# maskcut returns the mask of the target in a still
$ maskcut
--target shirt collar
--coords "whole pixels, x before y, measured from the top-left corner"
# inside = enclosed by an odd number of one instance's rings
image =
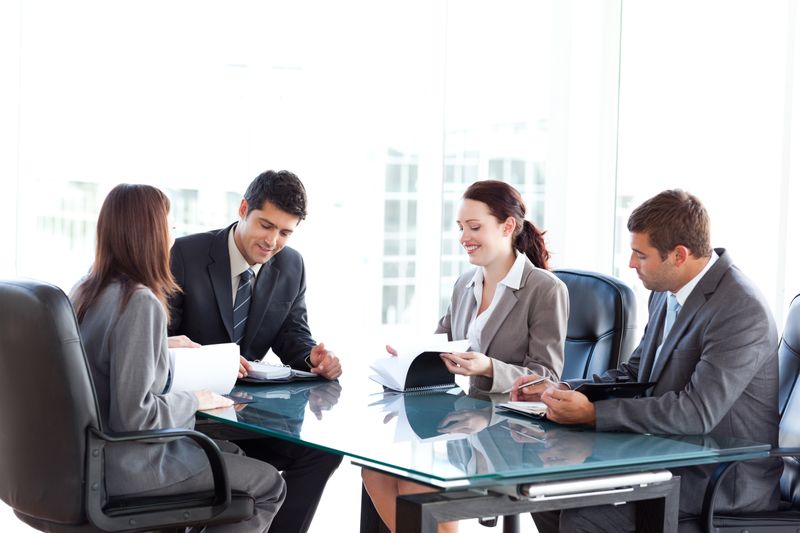
[[[518,290],[520,286],[524,267],[526,261],[526,257],[524,253],[517,253],[515,250],[516,257],[515,261],[508,273],[500,283],[514,290]]]
[[[234,233],[236,226],[235,224],[229,231],[228,240],[228,248],[231,271],[232,278],[238,278],[241,274],[243,272],[249,268],[252,268],[255,276],[257,276],[262,265],[259,263],[252,265],[249,264],[239,250],[235,242]]]
[[[680,306],[683,307],[690,294],[703,277],[710,269],[714,263],[719,259],[717,252],[712,250],[712,254],[709,260],[703,269],[693,278],[678,291],[675,295],[677,301]]]
[[[525,254],[519,253],[515,250],[516,258],[509,271],[503,279],[498,283],[506,286],[511,289],[518,290],[520,286],[526,258]],[[477,267],[471,280],[467,286],[472,287],[476,285],[482,285],[484,277],[482,267]]]

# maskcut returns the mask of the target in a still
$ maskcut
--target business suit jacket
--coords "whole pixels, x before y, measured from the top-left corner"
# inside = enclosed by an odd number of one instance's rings
[[[170,359],[167,346],[167,317],[162,305],[150,290],[142,286],[135,290],[124,310],[120,310],[122,295],[121,285],[113,281],[100,295],[86,313],[80,324],[81,335],[97,395],[101,418],[106,428],[113,432],[119,432],[171,428],[193,428],[197,399],[192,392],[167,392],[170,369]],[[152,443],[109,443],[105,449],[106,489],[110,495],[132,494],[161,488],[187,479],[207,469],[207,460],[197,447],[185,438],[166,443],[162,440]]]
[[[719,258],[698,283],[687,299],[664,342],[658,361],[654,363],[656,350],[660,343],[666,310],[667,293],[652,293],[649,302],[649,318],[643,338],[631,357],[626,371],[611,371],[604,377],[609,380],[623,373],[641,381],[655,381],[651,396],[634,399],[617,399],[596,402],[596,430],[601,431],[625,431],[693,435],[707,434],[713,437],[733,437],[777,445],[779,417],[777,408],[778,388],[777,330],[772,315],[760,292],[734,265],[724,249],[716,249]],[[778,481],[783,467],[779,458],[740,463],[728,477],[717,508],[723,511],[754,511],[776,508],[778,500]],[[707,482],[714,465],[674,470],[682,476],[680,511],[697,514],[700,510]]]
[[[564,348],[569,310],[568,291],[565,284],[550,272],[535,267],[526,257],[520,285],[517,291],[507,288],[493,311],[481,334],[481,351],[493,359],[493,379],[480,376],[471,378],[471,384],[479,390],[494,392],[503,392],[509,389],[518,376],[534,373],[558,381],[563,367]],[[447,333],[450,340],[466,339],[468,328],[477,304],[470,283],[474,274],[473,270],[461,275],[454,285],[451,303],[444,317],[440,319],[436,333]]]
[[[183,237],[176,240],[171,252],[171,268],[176,281],[183,291],[170,300],[171,317],[169,335],[184,335],[201,344],[233,342],[233,314],[230,260],[228,250],[228,233],[234,225],[227,228]],[[242,355],[250,360],[261,359],[271,347],[283,363],[298,369],[309,370],[305,360],[314,344],[307,321],[307,312],[304,298],[306,289],[304,264],[300,253],[286,247],[262,266],[256,279],[245,334],[240,346]]]

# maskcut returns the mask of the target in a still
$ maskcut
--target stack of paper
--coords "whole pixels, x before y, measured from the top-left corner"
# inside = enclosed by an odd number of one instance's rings
[[[171,391],[184,391],[207,390],[222,394],[228,394],[232,389],[238,376],[240,355],[240,349],[238,345],[233,343],[208,345],[197,348],[173,348],[169,350],[172,361],[172,380]]]

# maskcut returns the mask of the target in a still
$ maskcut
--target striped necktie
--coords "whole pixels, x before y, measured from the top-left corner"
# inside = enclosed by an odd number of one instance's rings
[[[238,345],[244,336],[249,312],[251,297],[251,280],[254,274],[252,269],[249,268],[241,273],[238,287],[234,303],[233,314],[233,321],[234,325],[233,332],[233,339]]]

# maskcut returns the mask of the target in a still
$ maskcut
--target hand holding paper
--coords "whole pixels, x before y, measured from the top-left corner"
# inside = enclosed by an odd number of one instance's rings
[[[172,361],[172,380],[171,391],[211,391],[221,394],[228,394],[234,386],[239,369],[239,346],[232,343],[225,344],[207,345],[195,348],[173,348],[169,350]]]
[[[450,373],[468,376],[478,376],[493,377],[493,368],[491,358],[479,352],[446,352],[441,355]]]
[[[431,336],[432,337],[395,346],[394,350],[397,355],[381,358],[373,362],[370,366],[377,374],[369,377],[375,381],[394,390],[403,391],[414,389],[449,387],[455,386],[455,381],[453,376],[448,370],[440,354],[444,352],[462,352],[468,348],[469,343],[465,340],[448,342],[445,334]]]

